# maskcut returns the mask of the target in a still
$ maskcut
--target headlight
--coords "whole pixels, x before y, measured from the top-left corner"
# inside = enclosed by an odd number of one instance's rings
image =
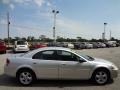
[[[115,67],[114,66],[110,66],[110,69],[115,69]]]
[[[118,70],[117,66],[113,65],[112,66],[111,64],[110,69]]]

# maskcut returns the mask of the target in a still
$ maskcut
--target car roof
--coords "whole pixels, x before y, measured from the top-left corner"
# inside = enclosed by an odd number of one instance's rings
[[[68,48],[58,47],[44,47],[42,48],[36,49],[27,53],[22,56],[27,57],[31,57],[36,53],[41,52],[39,51],[50,50],[59,50],[70,51],[72,50]]]
[[[45,47],[37,49],[38,51],[47,50],[65,50],[70,51],[72,49],[61,47]]]

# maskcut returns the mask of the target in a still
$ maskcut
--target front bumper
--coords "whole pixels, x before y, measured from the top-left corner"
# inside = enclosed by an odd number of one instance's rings
[[[118,76],[118,69],[114,70],[111,70],[111,78],[117,78]]]

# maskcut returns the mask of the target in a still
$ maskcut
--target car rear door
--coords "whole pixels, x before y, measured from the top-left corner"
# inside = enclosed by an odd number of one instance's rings
[[[58,66],[59,64],[57,60],[56,59],[56,55],[54,50],[48,50],[40,52],[39,52],[33,56],[34,62],[34,67],[37,73],[38,78],[49,79],[57,79],[58,77]]]

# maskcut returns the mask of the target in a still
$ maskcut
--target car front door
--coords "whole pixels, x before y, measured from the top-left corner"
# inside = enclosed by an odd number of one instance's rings
[[[59,64],[60,62],[59,67],[59,79],[88,79],[89,77],[90,70],[90,66],[88,62],[85,62],[81,60],[82,61],[78,61],[80,60],[80,57],[70,52],[64,51],[60,50],[62,51],[57,51],[57,52],[59,59]]]
[[[41,79],[41,78],[44,79],[54,79],[58,78],[58,66],[59,64],[57,60],[56,59],[55,51],[53,50],[45,50],[47,51],[43,51],[39,52],[33,56],[34,62],[34,69],[35,69],[37,73],[37,77]]]

